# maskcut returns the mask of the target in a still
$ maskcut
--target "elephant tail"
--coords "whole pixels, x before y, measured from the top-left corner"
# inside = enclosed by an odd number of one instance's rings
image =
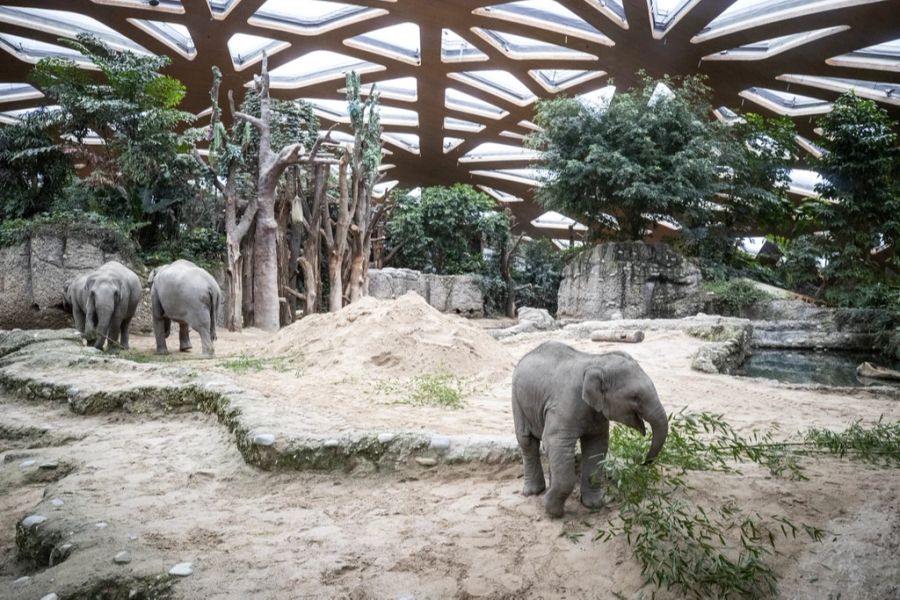
[[[216,330],[216,322],[219,300],[219,295],[216,290],[210,289],[209,293],[210,329],[210,337],[213,341],[217,339]]]

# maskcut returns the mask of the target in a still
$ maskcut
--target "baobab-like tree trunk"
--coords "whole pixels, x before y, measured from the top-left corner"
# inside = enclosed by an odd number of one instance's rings
[[[350,196],[348,188],[347,173],[349,154],[345,151],[340,160],[338,174],[339,194],[337,200],[337,219],[330,218],[327,204],[323,205],[324,238],[326,247],[329,278],[329,312],[339,311],[343,306],[343,271],[344,257],[346,252],[352,212],[355,207],[350,206]]]
[[[330,168],[323,164],[316,164],[313,170],[313,180],[311,188],[312,197],[307,201],[301,200],[306,217],[303,226],[305,230],[302,254],[299,260],[304,276],[305,314],[312,314],[318,312],[318,301],[321,283],[320,278],[321,229],[323,218],[323,208],[326,204],[327,187]]]

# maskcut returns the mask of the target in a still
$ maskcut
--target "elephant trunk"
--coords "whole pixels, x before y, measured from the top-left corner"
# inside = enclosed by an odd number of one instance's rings
[[[669,426],[667,416],[661,404],[657,402],[650,412],[642,416],[650,424],[652,432],[652,441],[646,458],[644,464],[651,464],[661,450],[667,438]]]

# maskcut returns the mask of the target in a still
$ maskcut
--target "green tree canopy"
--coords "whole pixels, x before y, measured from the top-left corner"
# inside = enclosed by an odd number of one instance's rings
[[[701,224],[709,218],[708,204],[719,183],[719,158],[723,141],[723,126],[710,119],[711,107],[706,99],[708,91],[699,78],[691,77],[679,82],[667,79],[662,82],[672,93],[658,92],[657,82],[647,79],[636,89],[617,92],[608,107],[568,98],[539,102],[535,121],[542,129],[531,137],[530,145],[542,151],[542,159],[548,173],[537,196],[543,205],[569,215],[585,223],[594,237],[607,236],[623,239],[640,239],[651,220],[673,218],[687,224]]]
[[[423,188],[419,197],[407,193],[399,198],[386,225],[388,255],[394,254],[393,264],[432,273],[451,274],[481,271],[481,241],[501,243],[509,237],[503,226],[507,221],[505,216],[495,212],[494,201],[468,185],[458,184],[451,187],[435,187]]]

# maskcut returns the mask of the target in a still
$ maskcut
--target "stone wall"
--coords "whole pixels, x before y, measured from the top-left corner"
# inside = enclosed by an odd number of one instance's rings
[[[443,312],[454,313],[471,318],[484,316],[484,298],[479,276],[475,275],[441,275],[427,274],[409,269],[386,268],[369,270],[368,294],[378,299],[394,299],[410,291],[414,291],[423,297],[430,305]]]
[[[86,231],[67,231],[65,227],[52,226],[36,229],[20,243],[0,249],[0,329],[20,328],[25,329],[71,327],[71,315],[62,309],[63,291],[67,282],[82,274],[90,271],[110,260],[116,260],[130,267],[144,279],[143,267]],[[131,325],[133,331],[152,331],[152,320],[146,294]]]
[[[640,242],[619,242],[602,244],[573,258],[565,267],[559,291],[558,314],[559,318],[600,319],[677,318],[696,314],[702,305],[701,292],[701,273],[695,265],[679,255],[669,246],[663,243],[647,244]]]

